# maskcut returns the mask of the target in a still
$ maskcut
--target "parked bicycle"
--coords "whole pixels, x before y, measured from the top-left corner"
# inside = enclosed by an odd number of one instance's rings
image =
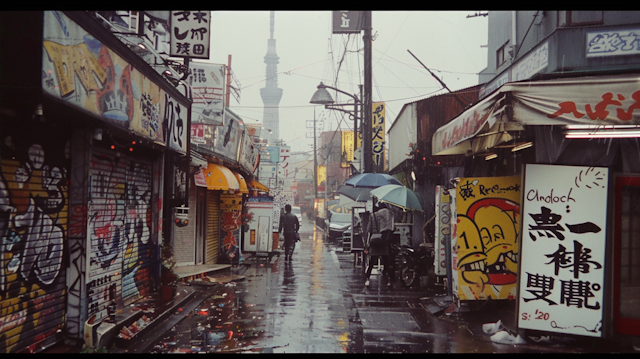
[[[421,277],[429,276],[433,272],[434,254],[433,244],[421,243],[416,250],[407,245],[395,246],[397,251],[398,268],[401,281],[408,288],[421,283]]]

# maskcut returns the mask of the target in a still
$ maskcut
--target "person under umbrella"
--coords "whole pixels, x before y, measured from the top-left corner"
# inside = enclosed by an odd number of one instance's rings
[[[393,235],[394,227],[394,215],[390,208],[388,208],[386,204],[378,202],[376,207],[380,208],[374,211],[368,224],[368,229],[369,237],[374,234],[378,233],[382,235],[382,248],[373,245],[369,245],[369,253],[370,259],[365,274],[365,286],[368,287],[370,283],[370,277],[374,263],[380,258],[384,267],[383,274],[387,279],[387,287],[391,287],[395,277],[395,258],[393,246],[396,237]]]

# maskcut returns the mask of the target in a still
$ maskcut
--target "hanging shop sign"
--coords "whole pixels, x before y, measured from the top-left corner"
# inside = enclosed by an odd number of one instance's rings
[[[522,233],[521,252],[527,254],[521,257],[518,316],[518,328],[596,337],[602,336],[605,278],[605,263],[607,200],[609,173],[607,168],[595,167],[539,165],[526,164],[523,188]]]
[[[380,171],[384,171],[385,159],[385,140],[386,126],[385,122],[386,110],[385,102],[374,102],[372,105],[372,148],[373,162]]]
[[[220,126],[224,124],[225,96],[225,92],[226,66],[221,64],[212,64],[197,62],[191,62],[189,66],[190,72],[187,81],[191,86],[193,99],[192,110],[192,124],[215,126]]]
[[[42,69],[42,87],[44,92],[97,116],[107,123],[130,131],[154,142],[165,145],[182,153],[186,153],[187,148],[189,112],[185,104],[187,100],[180,100],[171,95],[130,63],[63,13],[59,11],[44,11],[44,22]]]
[[[239,148],[244,130],[244,125],[241,118],[228,109],[225,110],[225,126],[215,126],[215,138],[213,152],[222,157],[234,163],[238,161]]]
[[[510,299],[515,299],[517,282],[520,220],[519,207],[521,192],[521,176],[510,176],[508,177],[475,177],[461,178],[456,187],[456,201],[457,237],[452,245],[456,256],[456,270],[452,276],[457,276],[458,288],[456,295],[461,300]]]
[[[364,21],[365,11],[332,11],[332,18],[333,22],[332,31],[333,34],[356,33],[360,33],[364,28]]]
[[[354,131],[341,131],[342,139],[341,144],[341,153],[343,154],[341,157],[341,167],[346,168],[350,167],[350,163],[354,161]]]
[[[169,56],[177,57],[208,59],[209,55],[211,12],[207,10],[195,11],[175,10],[177,11],[171,11],[170,18],[171,29],[170,52]]]
[[[449,241],[451,230],[451,199],[448,191],[442,186],[436,186],[436,191],[435,206],[436,210],[435,215],[434,247],[435,251],[434,266],[435,275],[444,276],[447,274],[446,269],[446,250],[445,246]]]
[[[248,173],[254,174],[257,168],[260,161],[260,155],[258,147],[254,145],[250,135],[249,134],[249,128],[245,126],[245,130],[242,136],[240,150],[239,159],[238,164]]]

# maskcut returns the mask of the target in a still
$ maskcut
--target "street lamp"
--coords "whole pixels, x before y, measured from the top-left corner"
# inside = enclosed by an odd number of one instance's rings
[[[353,149],[355,154],[357,147],[358,121],[358,104],[362,110],[362,102],[357,96],[353,95],[334,87],[326,85],[325,86],[321,81],[317,88],[318,89],[311,98],[310,103],[315,104],[320,104],[325,106],[325,109],[329,109],[341,111],[349,114],[353,117],[354,123],[354,142]],[[335,104],[333,99],[327,89],[331,89],[351,97],[355,102],[351,104]],[[347,106],[350,105],[354,105],[354,111],[351,112],[335,106]],[[366,167],[366,155],[367,145],[364,146],[365,154],[365,169]]]

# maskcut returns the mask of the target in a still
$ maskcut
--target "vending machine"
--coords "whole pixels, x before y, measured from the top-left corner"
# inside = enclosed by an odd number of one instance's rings
[[[270,256],[278,248],[278,239],[277,226],[274,227],[274,222],[279,223],[279,216],[274,219],[274,202],[246,202],[247,212],[252,214],[252,220],[248,223],[249,227],[248,231],[245,236],[243,251],[248,252],[255,252],[257,256]]]

